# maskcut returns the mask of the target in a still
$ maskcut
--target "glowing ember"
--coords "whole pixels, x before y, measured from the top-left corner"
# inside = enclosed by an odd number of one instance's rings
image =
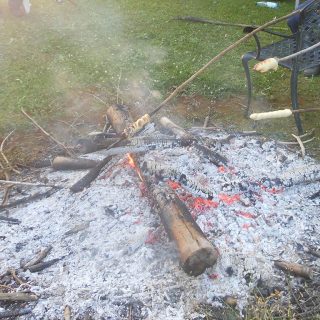
[[[182,187],[181,186],[179,183],[178,183],[171,180],[168,180],[167,183],[173,190],[175,190]]]
[[[240,200],[240,195],[238,194],[231,196],[224,194],[219,194],[219,199],[228,205],[230,205]]]
[[[256,216],[250,213],[238,210],[237,212],[236,210],[236,215],[239,216],[243,216],[241,217],[253,219],[257,217]]]
[[[217,202],[210,200],[205,199],[198,197],[194,199],[193,208],[197,210],[202,211],[206,209],[207,208],[212,207],[217,208],[219,204]]]

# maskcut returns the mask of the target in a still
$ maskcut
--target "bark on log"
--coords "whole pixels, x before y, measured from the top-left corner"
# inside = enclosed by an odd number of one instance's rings
[[[179,253],[182,269],[190,275],[197,276],[203,273],[205,269],[214,265],[218,258],[218,251],[207,239],[200,228],[193,219],[187,207],[176,195],[169,187],[153,187],[149,185],[152,194],[159,208],[159,214],[166,231],[169,236],[176,244]]]
[[[94,167],[99,163],[96,161],[88,159],[76,158],[65,157],[59,156],[54,159],[52,163],[52,168],[55,170],[74,170],[89,169]]]
[[[27,302],[34,301],[38,300],[38,297],[34,294],[18,292],[6,293],[0,292],[0,301],[20,301]]]
[[[174,241],[178,250],[182,267],[184,271],[190,275],[197,276],[204,272],[206,268],[214,265],[218,257],[218,252],[210,242],[208,241],[200,228],[193,219],[187,207],[176,195],[172,189],[162,186],[154,186],[151,181],[147,181],[138,165],[138,157],[131,155],[135,163],[140,178],[146,183],[151,196],[159,209],[158,212],[160,216],[161,220],[170,239]],[[120,133],[127,127],[127,121],[131,124],[131,119],[127,110],[121,110],[117,106],[109,108],[107,113],[109,122],[112,126],[116,124],[115,132]],[[186,135],[182,138],[188,138]]]
[[[193,145],[201,154],[211,162],[217,166],[227,165],[228,160],[223,156],[218,153],[211,150],[207,147],[203,145],[196,141],[197,139],[191,134],[190,134],[167,118],[163,116],[160,120],[160,123],[162,127],[168,130],[174,134],[178,137],[186,139],[194,139],[195,141]]]

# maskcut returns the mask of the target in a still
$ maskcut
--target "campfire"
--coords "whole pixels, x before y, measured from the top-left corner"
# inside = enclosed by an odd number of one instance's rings
[[[133,122],[127,109],[118,105],[109,108],[107,112],[109,122],[113,131],[102,133],[89,143],[91,152],[78,158],[57,157],[48,168],[36,169],[40,178],[46,177],[47,184],[20,186],[20,191],[13,194],[16,198],[2,208],[0,286],[0,312],[11,312],[11,315],[33,314],[35,318],[53,319],[72,316],[83,319],[203,319],[194,306],[203,303],[218,306],[231,302],[242,313],[256,287],[281,290],[289,278],[293,286],[319,278],[319,196],[320,165],[310,157],[301,158],[298,153],[289,151],[284,147],[253,132],[228,132],[220,130],[196,128],[186,131],[167,118],[161,118],[157,125],[143,120],[144,129],[134,136],[118,143],[116,138]],[[97,150],[111,145],[115,146],[108,150]]]

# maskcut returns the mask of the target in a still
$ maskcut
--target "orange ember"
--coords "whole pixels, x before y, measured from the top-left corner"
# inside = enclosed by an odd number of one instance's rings
[[[218,207],[218,203],[214,201],[201,198],[202,197],[196,197],[193,204],[193,208],[197,210],[204,210],[206,208],[212,207],[216,208]]]
[[[229,205],[234,204],[232,203],[236,202],[240,200],[240,195],[236,194],[236,195],[231,196],[224,194],[219,194],[219,199],[225,203]]]
[[[134,160],[131,155],[132,154],[127,154],[128,159],[128,163],[130,167],[135,168],[136,168]]]
[[[182,186],[178,183],[174,181],[170,180],[168,180],[167,183],[173,190],[175,190],[181,187]]]

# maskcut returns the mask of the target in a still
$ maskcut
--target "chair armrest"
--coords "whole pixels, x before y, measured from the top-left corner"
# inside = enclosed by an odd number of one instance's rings
[[[279,36],[283,38],[291,38],[294,36],[285,34],[272,30],[273,29],[263,29],[260,31],[264,32],[274,35]],[[258,28],[256,27],[245,27],[243,30],[244,33],[249,33]]]

